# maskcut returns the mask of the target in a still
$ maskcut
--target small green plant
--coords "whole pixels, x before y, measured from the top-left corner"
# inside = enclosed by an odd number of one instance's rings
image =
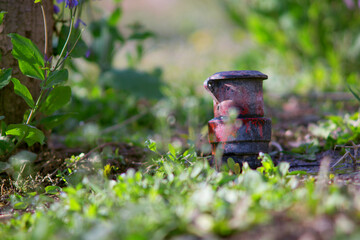
[[[194,147],[191,148],[185,151],[181,154],[179,150],[175,148],[172,144],[168,144],[168,149],[169,149],[168,153],[164,155],[158,152],[156,142],[150,139],[145,143],[149,149],[157,155],[152,159],[152,163],[149,168],[149,172],[163,175],[172,178],[174,175],[174,173],[179,173],[183,171],[185,167],[190,166],[194,164],[197,158],[197,154]]]
[[[233,174],[238,175],[241,173],[241,168],[239,163],[235,163],[235,162],[232,158],[228,158],[226,164],[222,164],[221,166],[221,170],[224,171],[226,171]]]
[[[309,126],[309,129],[313,135],[321,139],[325,140],[325,149],[333,149],[337,145],[344,145],[349,144],[352,142],[356,143],[360,141],[360,113],[358,112],[352,115],[348,114],[347,113],[344,117],[340,116],[328,116],[328,120],[318,123],[317,125],[313,124]]]
[[[48,42],[46,16],[41,0],[36,0],[35,3],[40,4],[42,11],[44,21],[45,39],[44,53],[42,53],[32,41],[18,34],[14,33],[9,34],[13,47],[12,54],[18,62],[20,71],[26,76],[32,78],[40,80],[40,93],[36,100],[34,99],[27,87],[17,79],[12,76],[12,69],[2,69],[0,72],[0,88],[4,87],[12,81],[15,93],[24,99],[29,108],[25,115],[25,120],[21,123],[7,125],[1,121],[0,157],[2,161],[7,161],[17,147],[24,142],[30,147],[36,143],[44,144],[45,139],[45,135],[37,126],[41,125],[46,129],[50,129],[64,121],[70,115],[62,114],[53,114],[59,109],[68,103],[71,98],[71,88],[64,85],[68,79],[68,70],[64,68],[64,63],[71,55],[81,37],[81,31],[77,31],[75,28],[76,11],[78,6],[78,1],[66,1],[66,6],[70,13],[70,17],[67,36],[66,40],[62,45],[58,56],[49,57],[47,42]],[[42,117],[35,118],[40,112]],[[0,20],[2,20],[4,13],[2,11]],[[0,121],[4,120],[4,116],[0,116]]]
[[[316,158],[316,152],[317,154],[320,150],[320,147],[316,145],[313,143],[304,143],[306,144],[302,144],[298,147],[292,148],[290,152],[285,152],[284,150],[284,153],[291,155],[298,159],[301,159],[307,161],[314,161],[318,158]]]

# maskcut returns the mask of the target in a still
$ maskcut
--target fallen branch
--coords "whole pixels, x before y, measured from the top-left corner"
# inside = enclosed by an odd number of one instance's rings
[[[141,112],[140,113],[133,116],[120,123],[109,127],[101,131],[101,134],[105,134],[111,132],[112,132],[129,124],[136,121],[142,117],[150,111],[148,110]]]
[[[354,171],[358,170],[356,168],[357,157],[358,155],[358,151],[360,147],[360,145],[357,145],[352,141],[351,140],[352,146],[340,145],[336,145],[334,149],[338,148],[345,148],[346,153],[334,164],[333,165],[331,168],[332,169],[344,159],[348,156],[352,159],[353,169]],[[349,149],[354,149],[354,155],[351,154],[350,150],[347,150]],[[346,149],[347,147],[348,149]]]

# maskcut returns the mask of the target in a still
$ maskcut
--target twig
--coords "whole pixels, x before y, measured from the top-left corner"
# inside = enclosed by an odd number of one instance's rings
[[[270,146],[273,146],[278,149],[279,153],[279,162],[282,161],[283,155],[283,151],[284,151],[280,144],[278,142],[272,141],[270,142]]]
[[[133,116],[120,123],[109,127],[101,131],[101,134],[105,134],[111,132],[112,132],[129,124],[136,121],[142,117],[150,111],[148,110],[144,110],[146,111],[140,112],[140,113]]]
[[[44,55],[47,56],[48,44],[47,26],[46,16],[44,8],[41,2],[41,9],[43,17],[44,25],[45,42],[44,51]]]
[[[353,162],[353,170],[356,171],[356,158],[354,158],[354,156],[350,153],[351,152],[347,150],[347,152],[348,152],[350,157],[352,158]]]
[[[339,148],[337,147],[342,148],[349,148],[357,150],[360,148],[360,145],[357,145],[352,141],[351,140],[352,146],[340,145],[335,145],[334,149]]]
[[[103,148],[107,146],[120,146],[120,143],[112,142],[108,142],[96,147],[90,151],[82,157],[81,157],[79,161],[81,161],[91,156],[91,154],[98,150]]]
[[[348,156],[350,152],[347,151],[335,164],[332,164],[334,165],[330,168],[332,169],[346,157]]]
[[[25,168],[27,164],[26,162],[22,167],[17,177],[17,179],[15,183],[18,187],[19,183],[17,182],[20,180],[20,176],[22,175]]]
[[[349,150],[345,149],[346,151],[346,152],[343,157],[340,158],[332,167],[332,168],[338,164],[341,160],[348,156],[352,159],[353,166],[353,170],[356,171],[356,165],[358,153],[358,151],[360,147],[360,145],[357,145],[352,141],[351,140],[352,146],[341,145],[337,145],[333,148],[335,149],[339,147],[342,148],[347,148],[354,149],[354,157]]]
[[[51,178],[49,174],[46,175],[46,176],[50,181],[53,185],[54,184],[52,179]],[[44,177],[44,179],[45,179],[45,178]]]
[[[360,145],[356,145],[352,140],[351,142],[353,146],[351,147],[354,148],[354,156],[356,160],[357,158],[358,150],[360,147]]]

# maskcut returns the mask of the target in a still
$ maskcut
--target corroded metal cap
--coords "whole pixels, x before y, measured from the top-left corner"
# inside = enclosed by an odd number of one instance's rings
[[[262,85],[264,80],[268,78],[268,76],[258,71],[245,70],[241,71],[229,71],[219,72],[214,74],[204,81],[204,86],[209,92],[211,94],[214,101],[214,116],[216,117],[227,116],[230,108],[235,109],[239,112],[239,117],[260,117],[264,116],[263,91]]]
[[[240,71],[228,71],[218,72],[209,77],[208,80],[222,80],[241,79],[250,79],[263,80],[268,79],[268,76],[258,71],[248,70],[242,70]]]
[[[243,71],[229,71],[219,72],[214,74],[205,80],[204,85],[213,98],[214,110],[214,118],[208,122],[209,132],[209,141],[212,147],[212,152],[214,156],[218,150],[222,153],[222,161],[226,162],[230,156],[236,163],[248,162],[251,168],[256,168],[262,164],[258,159],[259,152],[268,152],[269,144],[271,137],[271,120],[264,117],[263,88],[263,81],[269,77],[258,71],[245,70]],[[237,110],[237,117],[234,123],[226,122],[230,114],[230,110]]]

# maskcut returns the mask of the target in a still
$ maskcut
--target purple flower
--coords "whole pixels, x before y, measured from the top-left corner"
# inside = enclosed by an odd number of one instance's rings
[[[66,7],[69,7],[71,9],[77,6],[78,4],[78,0],[57,0],[58,5],[59,4],[63,2],[67,3],[66,4],[65,8]]]
[[[75,25],[73,26],[76,28],[78,28],[80,24],[84,25],[85,27],[86,25],[87,24],[80,19],[79,17],[76,21]]]
[[[69,51],[67,51],[65,56],[64,59],[64,60],[68,58],[69,54]]]
[[[61,11],[60,10],[58,6],[56,5],[54,5],[54,13],[57,14]]]
[[[51,55],[49,58],[48,58],[46,54],[44,56],[45,64],[50,63],[51,63],[52,57]]]
[[[88,58],[90,57],[91,51],[89,48],[86,52],[85,57]]]
[[[353,9],[355,6],[354,2],[352,1],[354,0],[343,0],[343,1],[347,7],[349,9]]]

